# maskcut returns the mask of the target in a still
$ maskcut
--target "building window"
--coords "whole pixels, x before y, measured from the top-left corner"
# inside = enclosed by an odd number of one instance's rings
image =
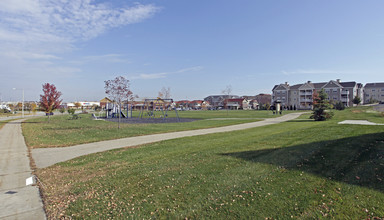
[[[337,91],[337,89],[333,89],[333,93],[336,93]]]
[[[375,89],[372,89],[372,92],[375,92]]]
[[[277,94],[280,94],[280,91],[277,91]]]

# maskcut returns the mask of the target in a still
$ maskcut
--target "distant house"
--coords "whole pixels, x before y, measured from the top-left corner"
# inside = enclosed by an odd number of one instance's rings
[[[210,103],[211,107],[216,109],[219,108],[224,108],[224,100],[229,98],[230,99],[239,98],[239,96],[235,95],[212,95],[205,98],[204,97],[204,101],[206,101]]]
[[[249,107],[252,107],[250,108],[255,110],[260,108],[260,106],[257,100],[255,99],[251,100],[249,102]]]
[[[211,107],[208,101],[200,100],[194,100],[189,103],[190,108],[194,109],[195,110],[206,110],[210,108]]]
[[[367,83],[364,87],[364,103],[368,103],[376,101],[384,101],[384,83]]]
[[[246,99],[240,98],[236,98],[238,99],[225,99],[224,101],[224,105],[225,109],[236,110],[242,109],[247,110],[245,109],[250,109],[249,101]]]
[[[179,100],[181,101],[176,101],[175,104],[176,104],[176,108],[184,109],[188,109],[191,108],[191,102],[188,100]]]
[[[265,105],[269,104],[270,105],[272,101],[272,96],[271,94],[267,94],[261,93],[257,95],[256,94],[255,99],[259,105]]]

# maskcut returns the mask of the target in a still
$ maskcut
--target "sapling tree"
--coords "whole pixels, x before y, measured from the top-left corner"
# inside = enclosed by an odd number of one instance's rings
[[[222,89],[222,94],[226,95],[226,99],[224,101],[225,107],[227,110],[227,116],[228,114],[228,100],[230,99],[230,95],[232,92],[232,87],[231,85],[227,85],[225,89],[223,91]]]
[[[48,116],[48,121],[50,120],[50,116],[53,111],[58,108],[59,108],[62,101],[60,98],[62,94],[61,92],[57,91],[57,90],[54,84],[46,83],[42,85],[43,89],[43,93],[44,94],[40,95],[40,102],[39,102],[41,110],[43,110]]]
[[[105,92],[110,99],[115,103],[119,104],[120,108],[120,110],[121,111],[122,103],[123,101],[127,101],[131,99],[132,99],[133,94],[131,90],[130,89],[130,85],[129,80],[122,76],[119,76],[112,80],[108,80],[104,81],[105,83]],[[119,111],[118,122],[118,129],[120,129],[121,113]]]
[[[316,90],[313,94],[313,112],[310,118],[315,120],[316,121],[324,121],[333,117],[333,112],[326,111],[331,108],[328,99],[328,97],[324,90],[323,89],[317,93]]]
[[[163,87],[161,90],[160,92],[159,90],[158,96],[159,98],[164,99],[170,99],[171,97],[171,91],[170,87],[166,88],[167,87]]]
[[[356,105],[359,105],[361,102],[361,98],[357,96],[354,97],[352,102]]]

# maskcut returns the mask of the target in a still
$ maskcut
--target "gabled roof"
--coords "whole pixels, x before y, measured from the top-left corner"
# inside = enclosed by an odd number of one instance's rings
[[[339,83],[340,85],[346,88],[351,88],[355,87],[357,83],[353,81],[349,82],[343,82]]]
[[[363,87],[366,88],[371,88],[384,87],[384,83],[368,83]]]
[[[111,100],[107,97],[106,97],[101,100],[100,101],[100,102],[104,102],[105,104],[105,102],[108,103],[109,101],[109,103],[114,102]]]
[[[313,83],[309,82],[303,84],[298,88],[301,89],[302,89],[306,87],[308,88],[308,87],[312,89],[316,88],[315,87]]]
[[[357,83],[357,87],[360,88],[364,87],[363,86],[363,84],[361,83]]]
[[[338,82],[334,80],[330,80],[330,81],[320,88],[323,88],[329,87],[331,88],[338,87],[340,88],[344,86],[341,86]]]
[[[289,86],[285,84],[279,84],[281,85],[277,85],[272,89],[275,90],[289,90]]]
[[[205,101],[201,100],[194,100],[189,103],[196,103],[201,104]]]
[[[313,83],[313,84],[315,88],[315,89],[319,90],[320,89],[326,84],[328,83],[326,82],[322,82],[318,83]]]
[[[178,104],[185,103],[190,103],[190,101],[188,100],[182,100],[174,102]]]
[[[290,86],[291,91],[292,90],[296,90],[304,84],[298,84]]]

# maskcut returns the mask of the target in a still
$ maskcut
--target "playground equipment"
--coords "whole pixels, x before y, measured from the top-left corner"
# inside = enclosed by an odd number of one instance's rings
[[[145,118],[150,119],[155,119],[156,117],[156,113],[164,122],[168,116],[168,111],[170,110],[174,110],[176,114],[177,120],[177,121],[181,121],[180,120],[177,110],[173,101],[173,99],[164,99],[159,98],[155,99],[145,99],[144,106],[141,108],[139,118],[141,119]]]
[[[120,104],[112,103],[107,103],[106,106],[105,110],[106,112],[106,118],[119,118],[119,114],[121,114],[121,117],[124,118],[132,118],[132,106],[128,104],[126,104],[126,112],[123,111],[122,106],[118,105]]]

